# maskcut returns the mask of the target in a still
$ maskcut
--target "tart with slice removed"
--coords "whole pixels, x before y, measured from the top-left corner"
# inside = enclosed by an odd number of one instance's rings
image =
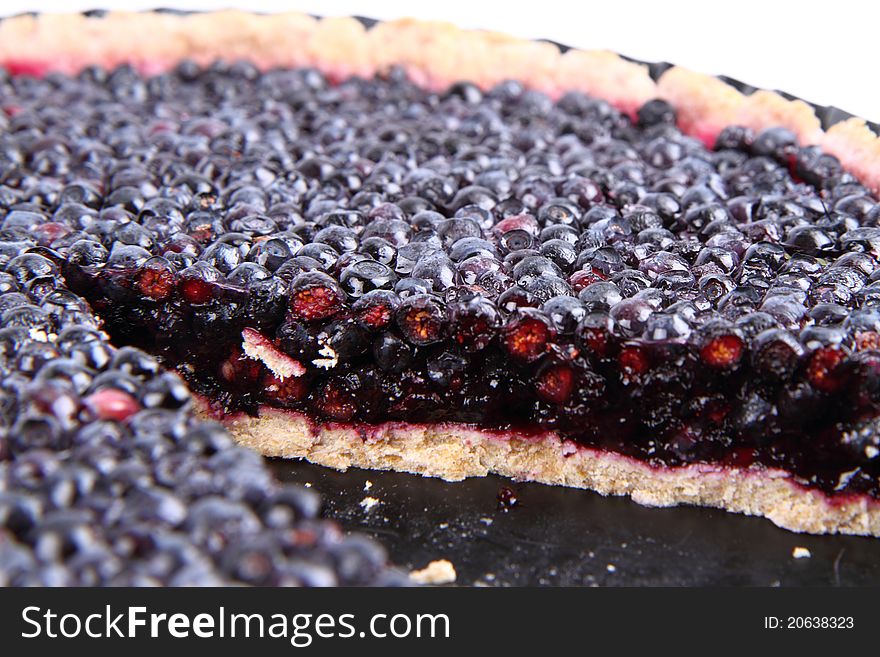
[[[7,223],[23,222],[42,248],[53,253],[68,287],[87,300],[115,344],[142,348],[185,377],[204,414],[222,421],[236,439],[266,455],[303,458],[328,466],[391,469],[455,479],[495,472],[515,478],[622,494],[646,505],[696,504],[761,516],[795,532],[880,534],[880,140],[857,118],[823,129],[811,106],[760,90],[747,97],[719,80],[672,67],[655,81],[645,68],[605,52],[561,51],[554,45],[406,20],[365,27],[355,20],[219,12],[184,16],[157,13],[23,17],[0,22],[0,60],[12,76],[4,81],[7,149],[2,190]],[[22,206],[45,220],[9,217]]]

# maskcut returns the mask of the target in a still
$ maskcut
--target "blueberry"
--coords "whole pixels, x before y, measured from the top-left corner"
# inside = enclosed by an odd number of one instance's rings
[[[651,278],[646,274],[636,270],[626,269],[611,276],[611,281],[616,285],[624,297],[632,297],[649,287],[652,283]]]
[[[680,315],[676,313],[654,313],[648,319],[645,325],[644,334],[645,339],[654,342],[683,342],[687,340],[691,333],[691,328],[687,321]]]
[[[116,369],[134,376],[152,376],[159,372],[159,365],[156,359],[141,350],[131,347],[122,347],[116,353],[113,359],[111,366]]]
[[[724,149],[730,149],[747,150],[751,145],[755,138],[754,132],[751,129],[740,126],[728,126],[721,131],[716,139],[715,148],[719,150]]]
[[[5,265],[5,271],[13,276],[19,285],[23,285],[35,279],[43,277],[55,277],[58,273],[58,269],[55,263],[51,260],[45,257],[35,253],[27,253],[13,258]]]
[[[876,253],[880,247],[880,228],[872,227],[863,227],[849,230],[841,236],[841,245],[843,249],[848,251]]]
[[[318,272],[304,272],[296,277],[290,285],[290,312],[294,317],[308,321],[314,321],[328,318],[340,311],[344,301],[344,294],[337,282],[328,275]]]
[[[572,289],[564,278],[550,273],[543,273],[535,277],[525,277],[521,284],[523,288],[541,302],[545,302],[551,298],[556,296],[572,294]]]
[[[579,233],[574,227],[564,224],[549,224],[542,229],[540,235],[540,242],[544,242],[556,239],[562,240],[574,245],[578,244]]]
[[[663,124],[674,124],[676,120],[676,114],[674,109],[667,101],[660,99],[652,99],[640,107],[637,112],[638,125],[641,127],[648,127]]]
[[[769,128],[758,134],[751,143],[751,151],[754,155],[774,157],[780,159],[784,159],[795,150],[797,143],[797,139],[794,133],[787,129],[783,128]]]
[[[388,326],[392,321],[396,310],[400,302],[400,297],[394,292],[383,290],[372,290],[362,296],[353,304],[352,309],[359,321],[369,330],[379,330]]]
[[[759,374],[775,381],[787,379],[792,376],[804,351],[802,345],[790,332],[780,329],[769,329],[757,335],[752,350],[752,359],[754,367]]]
[[[446,310],[444,306],[428,294],[418,294],[404,298],[396,312],[397,323],[407,340],[414,345],[419,346],[435,343],[443,339],[446,328]]]
[[[501,276],[507,276],[502,272],[503,267],[502,263],[489,256],[481,256],[477,255],[466,259],[458,264],[457,271],[457,279],[461,282],[467,285],[482,284],[479,281],[488,280],[485,276],[488,274],[498,274]]]
[[[311,242],[302,247],[296,255],[301,258],[306,257],[318,262],[324,270],[331,270],[335,265],[339,257],[339,252],[335,250],[332,246],[323,243]]]
[[[836,246],[835,240],[826,232],[814,226],[807,226],[794,227],[786,236],[785,245],[789,246],[798,251],[808,254],[817,254],[835,250]]]
[[[548,317],[557,333],[570,335],[573,334],[579,323],[587,314],[586,309],[581,301],[576,298],[569,296],[557,296],[548,300],[542,304],[541,309]]]
[[[565,226],[577,226],[581,216],[581,211],[577,204],[567,198],[554,198],[539,207],[536,217],[539,223],[544,226],[555,224]]]
[[[387,556],[383,548],[376,543],[361,536],[354,535],[348,537],[332,548],[331,552],[341,584],[346,585],[362,585],[370,582],[377,577],[387,562]]]
[[[530,363],[541,357],[546,351],[555,334],[549,321],[543,313],[531,308],[518,308],[501,329],[500,339],[503,346],[512,359],[516,362],[522,364]]]
[[[528,256],[517,262],[513,268],[512,274],[517,283],[522,285],[542,276],[550,276],[561,277],[563,273],[562,269],[549,258],[542,256]]]
[[[145,408],[154,408],[159,407],[173,409],[179,408],[190,403],[190,395],[183,381],[173,373],[165,373],[150,380],[141,391],[141,402]]]
[[[332,322],[326,325],[324,332],[328,337],[322,341],[334,354],[339,361],[346,362],[357,358],[363,353],[365,346],[368,342],[367,336],[368,332],[361,322],[347,319]]]
[[[731,277],[721,274],[706,274],[699,279],[698,284],[698,288],[705,298],[711,302],[716,303],[725,298],[735,287],[735,282]]]
[[[439,246],[424,242],[412,242],[398,249],[395,271],[400,275],[409,275],[418,261],[423,257],[426,257],[439,252]]]
[[[352,297],[360,297],[373,290],[393,287],[397,277],[393,270],[386,265],[370,260],[365,260],[350,265],[343,270],[339,280],[341,288]]]
[[[360,252],[365,254],[374,260],[382,264],[393,268],[396,262],[397,252],[396,248],[392,243],[385,239],[380,237],[372,237],[362,240],[359,248]]]
[[[623,298],[620,289],[612,282],[599,281],[586,287],[578,294],[578,298],[586,307],[588,312],[603,311],[607,311],[618,304]]]
[[[588,266],[593,269],[598,271],[607,276],[622,270],[625,266],[623,259],[618,251],[610,247],[599,246],[601,247],[589,247],[579,253],[577,260],[574,267],[581,268]]]
[[[421,278],[409,277],[399,279],[394,288],[394,292],[401,298],[404,298],[415,295],[424,295],[431,294],[434,290],[431,282]]]
[[[358,239],[356,233],[349,228],[341,226],[334,225],[322,229],[316,233],[313,239],[315,243],[321,244],[325,244],[331,247],[338,253],[343,253],[356,250],[358,247]]]
[[[289,259],[293,254],[290,244],[285,239],[273,238],[255,244],[248,253],[246,257],[249,262],[252,262],[264,267],[270,271],[275,271]]]
[[[196,502],[188,511],[185,521],[185,526],[195,542],[205,545],[208,549],[217,550],[223,547],[238,537],[257,532],[260,526],[259,520],[255,514],[243,504],[218,497],[205,497]]]
[[[570,272],[577,260],[578,254],[574,245],[567,241],[559,239],[551,239],[543,242],[541,248],[541,253],[555,264],[558,268],[564,272]]]
[[[642,334],[646,328],[647,322],[653,312],[651,305],[640,299],[624,299],[611,308],[610,315],[615,333],[625,337],[636,337]]]
[[[251,262],[244,262],[227,274],[226,279],[230,284],[245,288],[251,288],[257,283],[271,278],[272,274],[268,269],[258,264]]]
[[[417,260],[410,273],[413,278],[420,278],[427,281],[431,284],[434,291],[439,292],[453,285],[455,281],[455,271],[453,262],[444,254],[437,252],[424,255]]]
[[[675,271],[688,271],[690,268],[688,263],[682,256],[666,251],[660,251],[639,262],[639,270],[646,274],[649,279],[655,279],[660,275]]]
[[[494,305],[486,299],[478,296],[469,299],[451,303],[448,307],[450,330],[453,340],[466,351],[478,351],[484,349],[494,337],[500,322],[500,316]]]
[[[372,344],[372,350],[374,361],[379,368],[386,372],[399,373],[404,371],[410,366],[412,353],[407,343],[390,333],[383,333],[375,338]]]
[[[440,222],[437,226],[437,232],[443,240],[445,244],[452,245],[462,239],[470,237],[479,238],[483,237],[482,229],[478,223],[472,219],[459,217],[450,219]]]
[[[133,270],[143,265],[151,257],[151,253],[147,250],[139,246],[133,245],[126,245],[122,243],[114,243],[106,262],[107,267],[128,270]]]

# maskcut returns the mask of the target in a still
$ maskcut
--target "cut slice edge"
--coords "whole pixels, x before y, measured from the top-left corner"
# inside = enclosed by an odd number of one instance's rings
[[[262,15],[236,10],[186,14],[155,12],[110,12],[97,17],[80,14],[23,15],[0,20],[0,62],[13,73],[43,74],[50,71],[73,73],[89,65],[132,64],[145,73],[159,73],[188,58],[205,65],[216,59],[247,59],[262,68],[313,66],[335,79],[381,73],[393,66],[402,66],[416,83],[437,90],[464,79],[486,88],[511,78],[557,98],[566,91],[580,91],[606,100],[630,114],[650,98],[665,98],[677,109],[683,130],[711,144],[723,126],[737,124],[759,130],[780,125],[793,131],[804,145],[818,144],[864,181],[876,193],[880,193],[880,136],[874,134],[862,119],[851,118],[824,131],[812,107],[803,101],[787,99],[772,91],[758,91],[747,96],[718,78],[677,67],[669,68],[655,83],[646,67],[604,50],[569,50],[564,53],[553,43],[528,40],[494,32],[462,29],[447,23],[404,19],[377,23],[368,30],[360,20],[347,17],[316,18],[295,12]],[[132,39],[131,34],[150,34],[150,39]]]
[[[798,485],[787,471],[763,466],[739,467],[705,464],[657,467],[617,453],[581,446],[550,432],[530,436],[481,430],[467,425],[440,423],[420,425],[394,422],[365,427],[334,423],[319,423],[298,412],[263,406],[256,417],[242,413],[219,418],[230,430],[239,443],[269,457],[298,458],[343,471],[351,467],[405,472],[455,481],[492,473],[519,480],[591,490],[604,495],[628,496],[641,505],[656,507],[687,505],[719,508],[731,512],[764,517],[786,530],[816,534],[832,533],[880,536],[880,502],[862,494],[834,497]],[[217,419],[203,399],[199,411],[206,417]]]

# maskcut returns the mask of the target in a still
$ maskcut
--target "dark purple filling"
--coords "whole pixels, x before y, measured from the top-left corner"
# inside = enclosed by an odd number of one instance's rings
[[[808,487],[880,497],[880,268],[880,208],[867,188],[816,147],[800,147],[789,130],[724,129],[713,151],[677,130],[673,109],[662,100],[649,101],[632,121],[603,101],[570,92],[557,102],[510,81],[486,93],[462,83],[441,94],[425,92],[399,74],[332,85],[314,71],[269,71],[239,64],[200,70],[188,65],[147,81],[130,71],[17,83],[8,105],[30,108],[6,119],[27,168],[9,187],[33,189],[4,223],[36,231],[74,290],[87,297],[116,343],[139,346],[155,354],[225,410],[256,412],[260,404],[303,410],[311,416],[339,422],[450,421],[531,432],[550,428],[584,445],[606,448],[663,466],[697,462],[776,465],[791,471]],[[302,377],[280,380],[241,351],[244,328],[256,330],[309,370]]]
[[[172,208],[156,195],[166,186],[153,187],[140,167],[158,165],[159,141],[135,146],[131,127],[158,135],[143,123],[147,114],[165,115],[155,94],[162,81],[142,81],[127,70],[89,70],[80,77],[11,78],[0,68],[0,586],[400,585],[409,581],[405,573],[389,568],[383,547],[363,535],[345,533],[336,523],[320,518],[321,502],[315,491],[275,480],[265,459],[237,445],[223,426],[197,417],[187,384],[147,353],[120,343],[112,345],[88,301],[70,290],[84,285],[80,265],[93,266],[116,244],[113,259],[127,251],[121,245],[135,240],[146,253],[166,243],[159,233],[175,223],[148,212]],[[158,295],[166,282],[160,268],[140,277],[139,294]],[[127,303],[133,313],[140,302]]]

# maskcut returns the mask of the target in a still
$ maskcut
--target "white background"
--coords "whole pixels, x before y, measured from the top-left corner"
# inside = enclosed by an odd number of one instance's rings
[[[880,121],[880,0],[826,0],[822,1],[742,0],[687,2],[680,0],[534,0],[525,3],[518,0],[433,0],[429,2],[389,0],[157,0],[135,1],[91,0],[53,1],[1,0],[0,13],[10,14],[22,11],[74,11],[97,8],[143,9],[166,5],[188,10],[237,7],[258,11],[299,10],[321,15],[362,15],[379,18],[411,16],[447,20],[465,27],[490,28],[530,38],[549,38],[576,47],[603,47],[647,61],[668,61],[707,73],[728,75],[758,87],[781,89],[821,105],[831,104],[871,120]]]

